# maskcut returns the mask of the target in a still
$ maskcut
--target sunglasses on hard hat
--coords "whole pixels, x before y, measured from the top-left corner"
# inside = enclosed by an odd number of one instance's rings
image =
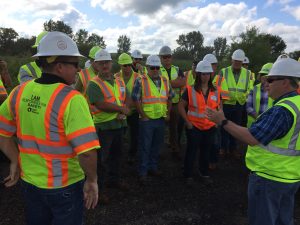
[[[150,70],[159,70],[161,68],[158,66],[150,66],[150,68],[149,66]]]
[[[266,80],[268,83],[273,83],[274,81],[283,80],[287,78],[284,78],[280,77],[282,78],[277,78],[267,77]]]
[[[131,67],[133,65],[131,64],[126,64],[122,65],[122,67]]]
[[[72,62],[62,61],[58,61],[54,63],[59,63],[72,65],[76,68],[79,68],[79,62]]]
[[[164,59],[169,59],[173,56],[169,55],[165,55],[161,57]]]

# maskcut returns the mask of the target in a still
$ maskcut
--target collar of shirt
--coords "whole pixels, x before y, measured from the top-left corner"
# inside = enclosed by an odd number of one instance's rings
[[[62,83],[67,84],[65,80],[62,78],[54,74],[46,73],[42,73],[41,77],[36,79],[35,78],[35,82],[42,84],[47,84]]]
[[[288,93],[283,95],[274,101],[273,104],[274,105],[281,100],[285,98],[297,96],[298,95],[297,91],[293,91]]]

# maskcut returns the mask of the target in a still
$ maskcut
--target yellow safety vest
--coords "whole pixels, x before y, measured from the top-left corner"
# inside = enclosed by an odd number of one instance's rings
[[[179,70],[180,69],[176,66],[172,65],[171,68],[170,77],[172,78],[169,80],[173,80],[177,79]],[[172,103],[178,103],[180,98],[181,89],[179,88],[173,88],[174,93],[175,91],[175,95],[172,99]],[[161,75],[166,78],[169,79],[167,71],[162,65],[160,68]]]
[[[18,75],[18,79],[19,83],[23,83],[31,79],[40,78],[42,73],[41,69],[38,66],[35,61],[31,62],[30,62],[20,67],[20,69]]]
[[[159,90],[152,80],[148,75],[145,74],[141,76],[142,93],[141,98],[142,104],[142,108],[146,115],[151,119],[157,119],[162,117],[166,117],[167,113],[167,106],[169,94],[169,79],[168,79],[164,77],[160,76],[161,82],[161,86]]]
[[[246,164],[249,169],[255,173],[260,176],[268,179],[285,183],[292,183],[300,181],[300,111],[300,97],[298,94],[297,96],[285,98],[276,103],[275,106],[280,106],[284,107],[290,111],[293,115],[294,119],[293,126],[285,136],[279,139],[271,141],[267,146],[261,144],[253,146],[248,146],[246,157]]]

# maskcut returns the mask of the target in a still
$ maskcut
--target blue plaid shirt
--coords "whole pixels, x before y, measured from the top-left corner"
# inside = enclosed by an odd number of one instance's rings
[[[255,105],[256,103],[256,99],[254,99],[253,90],[251,90],[248,96],[246,106],[246,110],[248,115],[252,116],[257,116],[261,114],[267,110],[268,106],[268,95],[267,91],[265,91],[263,86],[262,84],[260,91],[260,97],[261,95],[260,104],[259,113],[256,115]]]
[[[289,110],[284,107],[280,106],[274,106],[268,110],[259,117],[252,125],[249,129],[250,133],[254,136],[257,141],[264,145],[268,145],[272,141],[284,137],[289,131],[293,127],[294,116]],[[284,98],[292,97],[298,95],[296,91],[294,91],[282,96],[273,103],[275,105],[279,101]]]

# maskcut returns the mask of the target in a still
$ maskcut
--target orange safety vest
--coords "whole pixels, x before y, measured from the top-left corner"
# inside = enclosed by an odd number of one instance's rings
[[[117,89],[117,95],[116,97],[116,92],[114,92],[113,87],[108,82],[103,80],[98,76],[95,76],[90,82],[94,82],[98,85],[102,92],[104,96],[104,102],[110,103],[118,105],[124,106],[126,97],[126,88],[125,84],[123,80],[115,77],[115,81]],[[91,105],[91,111],[94,117],[94,121],[95,121],[95,117],[99,117],[100,121],[103,122],[109,121],[115,118],[116,118],[118,113],[111,113],[113,112],[108,113],[98,109],[95,105]]]
[[[188,108],[187,117],[190,122],[196,127],[201,130],[207,130],[216,125],[215,124],[215,123],[207,119],[205,113],[206,107],[209,107],[213,109],[217,109],[220,105],[221,100],[219,88],[218,89],[214,91],[210,90],[209,93],[207,100],[206,101],[202,93],[203,92],[198,92],[191,86],[187,86],[188,96],[189,101],[188,102]]]
[[[86,93],[88,82],[93,78],[90,73],[88,68],[84,68],[86,69],[82,69],[79,73],[79,77],[82,83],[83,88],[82,89],[82,93],[85,97],[86,95]]]
[[[21,129],[28,123],[34,123],[34,121],[27,121],[22,115],[23,110],[29,110],[28,103],[24,102],[23,97],[24,89],[35,81],[28,81],[22,85],[18,86],[10,96],[9,101],[10,110],[16,123],[17,129],[18,145],[20,153],[19,159],[21,170],[21,177],[26,181],[40,188],[58,188],[66,186],[84,179],[84,175],[77,158],[77,154],[89,148],[99,147],[99,141],[94,126],[87,127],[74,132],[67,136],[65,132],[64,116],[66,111],[72,109],[66,109],[70,101],[75,95],[79,95],[79,93],[69,86],[62,84],[56,86],[46,106],[45,114],[36,114],[44,118],[44,127],[32,126],[32,130],[27,127],[26,133]],[[43,138],[34,136],[40,129],[46,132]],[[32,170],[33,165],[37,170]]]

